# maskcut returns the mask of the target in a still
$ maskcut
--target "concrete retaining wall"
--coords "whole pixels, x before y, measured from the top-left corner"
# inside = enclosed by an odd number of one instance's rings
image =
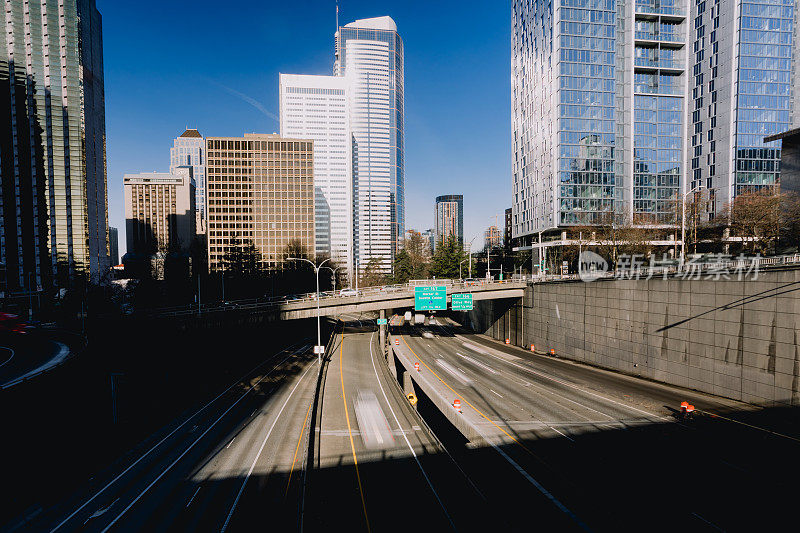
[[[664,279],[545,283],[528,286],[523,299],[476,302],[475,309],[463,318],[475,330],[529,349],[532,342],[541,353],[554,348],[558,356],[739,400],[762,404],[800,404],[800,351],[797,332],[800,327],[800,269],[761,272],[756,280],[700,280]]]

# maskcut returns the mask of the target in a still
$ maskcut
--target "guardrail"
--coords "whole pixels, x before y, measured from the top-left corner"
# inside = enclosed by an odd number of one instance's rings
[[[316,302],[316,292],[288,296],[218,302],[202,305],[199,310],[196,304],[180,307],[160,308],[150,312],[150,316],[169,317],[200,315],[225,311],[263,311],[279,309],[299,303],[298,307]],[[371,287],[359,288],[355,294],[344,294],[329,292],[320,292],[320,302],[347,301],[354,298],[369,296],[392,294],[407,292],[413,295],[415,287],[422,286],[422,281],[427,281],[426,285],[444,286],[449,290],[462,288],[487,287],[523,281],[519,279],[496,280],[476,279],[468,281],[446,279],[448,280],[414,280],[410,283]]]

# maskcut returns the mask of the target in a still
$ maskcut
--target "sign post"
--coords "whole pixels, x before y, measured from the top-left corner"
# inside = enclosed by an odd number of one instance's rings
[[[451,309],[454,311],[468,311],[473,310],[473,295],[470,293],[463,293],[461,294],[453,294],[451,302]]]
[[[419,286],[415,287],[415,311],[426,311],[447,310],[447,295],[446,286]]]

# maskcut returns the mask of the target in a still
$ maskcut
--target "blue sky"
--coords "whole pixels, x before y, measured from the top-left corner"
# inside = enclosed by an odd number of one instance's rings
[[[125,253],[122,175],[133,172],[168,171],[171,142],[186,126],[198,128],[205,136],[278,132],[278,73],[331,74],[336,2],[328,0],[277,2],[269,1],[231,1],[225,9],[216,1],[96,0],[103,19],[110,224],[120,229],[120,254]],[[508,1],[373,1],[339,0],[341,25],[356,19],[387,15],[394,17],[405,45],[406,163],[406,208],[407,228],[432,228],[434,196],[445,194],[464,194],[465,240],[480,232],[475,244],[483,243],[482,231],[495,220],[511,203],[510,150],[510,5]]]

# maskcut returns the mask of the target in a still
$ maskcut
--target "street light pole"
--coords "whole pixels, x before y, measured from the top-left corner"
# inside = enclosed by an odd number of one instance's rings
[[[321,346],[320,310],[319,303],[320,298],[319,289],[319,273],[321,268],[324,263],[330,260],[330,257],[321,262],[319,266],[310,260],[303,258],[299,258],[287,257],[287,260],[298,260],[307,262],[311,264],[315,271],[316,279],[316,300],[317,322],[317,347]],[[319,362],[321,363],[321,352],[317,352]],[[315,348],[316,352],[320,348]]]
[[[324,267],[320,267],[326,269],[331,270],[331,271],[333,275],[333,288],[334,294],[336,291],[336,271],[345,267],[338,267],[334,268],[326,266]]]

